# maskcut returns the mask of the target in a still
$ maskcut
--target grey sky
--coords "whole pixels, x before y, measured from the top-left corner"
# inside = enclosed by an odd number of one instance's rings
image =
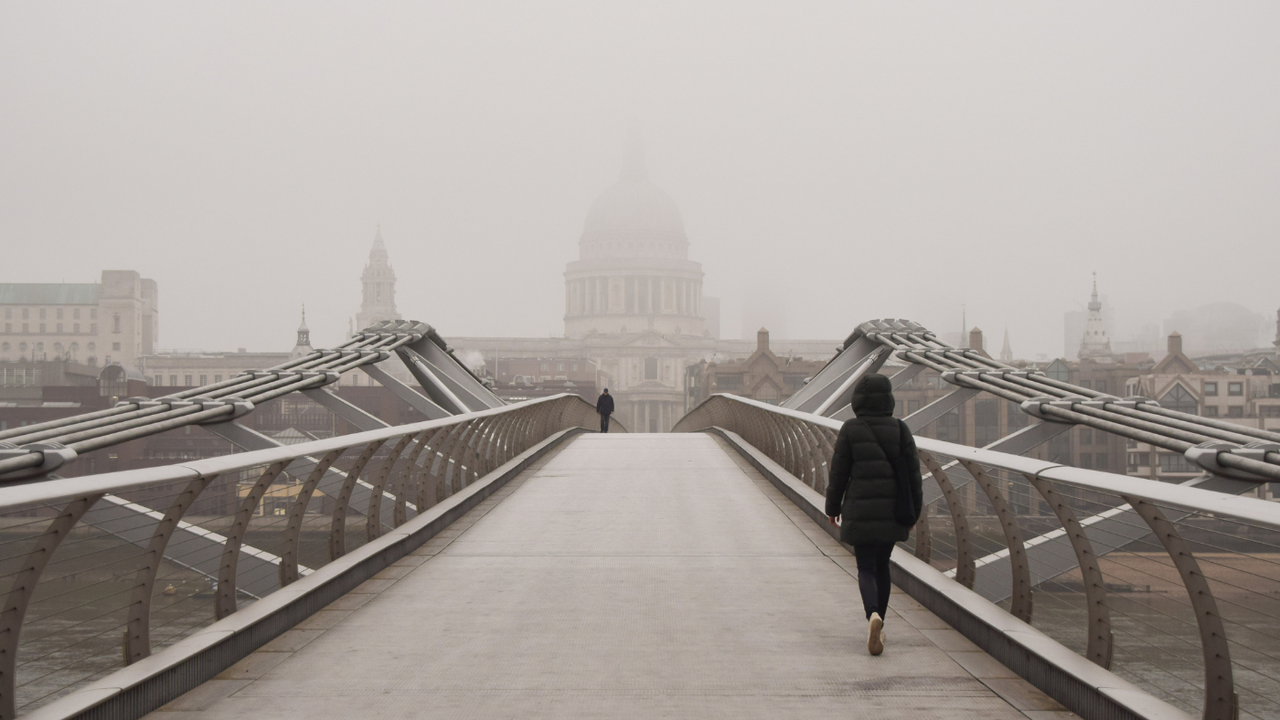
[[[767,311],[790,337],[840,337],[870,317],[910,317],[941,331],[957,331],[962,302],[971,321],[997,337],[1007,322],[1018,355],[1061,352],[1062,313],[1087,300],[1091,270],[1126,319],[1160,321],[1174,308],[1227,299],[1270,314],[1280,303],[1275,277],[1280,251],[1280,7],[1279,3],[698,3],[634,3],[209,3],[0,3],[0,282],[94,282],[102,268],[135,269],[160,282],[162,347],[288,349],[302,301],[317,345],[337,344],[359,304],[358,277],[379,221],[396,270],[400,311],[453,335],[549,335],[563,332],[563,264],[574,257],[587,206],[618,175],[625,132],[635,122],[644,128],[651,176],[682,207],[694,258],[705,264],[707,293],[723,297],[728,334]]]

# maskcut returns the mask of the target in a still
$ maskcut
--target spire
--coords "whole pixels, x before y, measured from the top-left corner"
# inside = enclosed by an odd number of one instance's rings
[[[297,332],[297,337],[295,346],[290,354],[291,359],[295,359],[309,354],[312,350],[309,338],[309,330],[305,318],[305,304],[303,304],[301,322]]]
[[[381,236],[380,225],[378,222],[374,241],[369,256],[369,263],[374,264],[379,263],[384,264],[388,263],[389,257],[385,244]]]
[[[638,127],[633,127],[628,137],[626,147],[623,166],[620,178],[625,181],[636,182],[644,181],[648,179],[645,157],[643,139]]]
[[[1010,343],[1009,333],[1006,325],[1003,338],[1003,346],[1000,355],[1000,359],[1002,362],[1009,363],[1013,361],[1013,355]]]
[[[962,326],[960,338],[961,347],[968,347],[967,340],[968,336],[967,319],[967,311],[966,306],[962,303]]]
[[[1101,311],[1101,304],[1098,298],[1096,272],[1093,272],[1093,287],[1090,301],[1087,308],[1091,311]]]

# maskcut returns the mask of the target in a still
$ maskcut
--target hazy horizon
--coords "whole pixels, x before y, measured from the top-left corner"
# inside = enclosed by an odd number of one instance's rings
[[[1264,3],[1084,3],[1067,6],[872,3],[795,6],[647,3],[600,5],[586,3],[339,6],[299,4],[0,5],[0,229],[5,257],[0,282],[97,282],[102,269],[133,269],[159,282],[161,348],[288,350],[303,302],[316,347],[338,344],[360,304],[359,277],[379,222],[397,275],[398,310],[451,336],[546,336],[563,334],[564,265],[575,258],[587,208],[619,175],[625,133],[637,125],[645,136],[649,176],[677,202],[709,296],[722,298],[722,335],[765,324],[779,337],[839,340],[868,318],[906,316],[942,334],[959,332],[962,311],[997,350],[1006,325],[1017,357],[1061,354],[1064,313],[1086,303],[1094,270],[1102,292],[1121,312],[1120,336],[1186,308],[1231,301],[1269,319],[1280,302],[1273,279],[1280,215],[1279,5]]]

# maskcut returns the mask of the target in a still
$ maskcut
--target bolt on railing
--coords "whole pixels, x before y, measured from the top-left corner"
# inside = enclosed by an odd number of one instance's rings
[[[559,395],[490,410],[278,448],[148,469],[56,480],[0,489],[0,644],[0,720],[43,704],[87,682],[139,660],[332,561],[403,524],[563,429],[596,427],[599,419],[593,407],[575,395]]]
[[[939,486],[905,548],[966,587],[998,601],[1005,610],[1094,662],[1170,703],[1213,720],[1280,715],[1280,504],[1077,468],[917,436],[925,481]],[[825,493],[828,465],[841,422],[733,396],[716,394],[678,421],[674,431],[692,432],[718,428],[734,433],[817,492]],[[957,481],[961,471],[973,480]]]

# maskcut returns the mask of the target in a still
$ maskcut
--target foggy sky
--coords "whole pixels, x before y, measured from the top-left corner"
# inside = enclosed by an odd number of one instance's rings
[[[587,207],[617,177],[628,128],[642,128],[651,177],[682,209],[694,259],[704,264],[707,294],[723,297],[726,336],[766,315],[790,337],[842,338],[860,322],[877,317],[910,317],[942,333],[959,331],[960,308],[996,342],[1007,324],[1017,356],[1061,353],[1063,313],[1087,302],[1091,270],[1124,322],[1160,322],[1175,308],[1227,299],[1271,315],[1280,304],[1276,275],[1280,251],[1280,3],[1022,3],[656,3],[160,3],[0,3],[0,282],[96,282],[102,269],[135,269],[159,282],[162,348],[288,350],[304,301],[316,347],[338,344],[359,305],[359,278],[378,222],[397,273],[399,311],[452,335],[548,336],[563,333],[563,265],[575,257]]]

